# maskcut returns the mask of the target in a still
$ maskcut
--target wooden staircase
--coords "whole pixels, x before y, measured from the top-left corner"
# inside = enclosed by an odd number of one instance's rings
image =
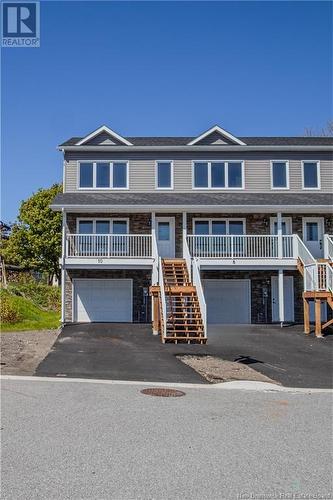
[[[315,333],[316,337],[323,337],[322,331],[329,326],[333,325],[333,318],[322,324],[321,316],[322,308],[322,303],[327,304],[333,312],[333,290],[329,283],[329,279],[328,275],[331,269],[333,263],[327,259],[317,259],[314,271],[314,281],[316,285],[313,290],[305,290],[303,293],[304,319],[304,332],[309,335],[311,330],[310,325],[310,303],[314,301],[315,307]],[[297,268],[304,278],[306,271],[301,261],[298,260]]]
[[[161,334],[161,338],[163,342],[175,342],[198,343],[202,344],[206,342],[202,317],[198,298],[196,288],[190,281],[185,259],[162,259],[162,267],[166,304],[166,319],[163,316],[160,287],[151,287],[151,293],[158,296],[158,306],[159,324],[158,328]],[[166,320],[166,335],[162,336],[163,324]]]

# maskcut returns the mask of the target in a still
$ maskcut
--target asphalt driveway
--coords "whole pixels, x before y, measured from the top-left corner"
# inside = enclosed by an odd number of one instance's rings
[[[207,383],[201,376],[176,358],[176,354],[206,354],[218,356],[226,360],[243,362],[285,386],[296,387],[332,388],[332,355],[333,335],[320,339],[303,335],[301,326],[286,327],[282,329],[278,326],[240,325],[231,325],[209,326],[209,340],[207,345],[168,344],[162,345],[158,337],[152,336],[150,325],[140,324],[115,324],[105,323],[66,325],[49,354],[37,368],[36,376],[59,376],[160,382]]]

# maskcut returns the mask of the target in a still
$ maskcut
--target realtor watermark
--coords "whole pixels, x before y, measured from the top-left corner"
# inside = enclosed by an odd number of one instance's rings
[[[237,498],[240,500],[329,500],[333,499],[333,492],[321,493],[315,493],[289,492],[262,493],[248,492],[242,492],[237,494]]]
[[[12,2],[8,1],[1,4],[1,17],[2,21],[1,44],[4,47],[29,48],[36,48],[40,46],[40,6],[39,2]]]

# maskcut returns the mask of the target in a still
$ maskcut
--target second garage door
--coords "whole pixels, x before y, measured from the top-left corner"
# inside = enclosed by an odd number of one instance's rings
[[[247,324],[251,322],[250,306],[251,302],[250,295],[250,280],[236,279],[226,280],[228,279],[212,280],[203,280],[203,285],[207,308],[207,317],[208,323],[215,324]]]
[[[132,279],[78,279],[74,281],[73,299],[74,297],[74,321],[83,322],[132,322]]]

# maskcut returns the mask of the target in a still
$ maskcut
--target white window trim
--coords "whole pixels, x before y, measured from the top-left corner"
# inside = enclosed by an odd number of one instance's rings
[[[239,218],[235,217],[227,218],[210,218],[202,217],[200,218],[193,218],[192,221],[192,235],[195,235],[195,223],[198,222],[208,222],[209,226],[209,234],[207,235],[197,235],[200,236],[219,236],[217,235],[212,235],[212,222],[225,222],[226,224],[226,236],[230,235],[229,232],[229,225],[230,221],[233,222],[242,222],[244,231],[242,235],[246,235],[246,218]],[[223,236],[225,235],[220,235]]]
[[[270,167],[271,185],[271,189],[274,190],[286,190],[290,189],[289,182],[289,160],[284,160],[280,159],[282,160],[271,160],[270,163]],[[286,165],[286,186],[284,187],[275,187],[273,184],[273,164],[275,163],[285,163]]]
[[[80,190],[128,190],[129,188],[129,161],[125,160],[78,160],[77,163],[77,189]],[[110,187],[96,187],[96,177],[97,163],[104,163],[109,164],[110,174]],[[93,164],[93,187],[80,187],[80,163],[89,163]],[[113,163],[122,163],[126,164],[126,187],[113,187]]]
[[[285,222],[287,226],[288,225],[290,229],[290,233],[286,234],[288,235],[292,235],[293,234],[292,225],[292,217],[282,217],[282,222]],[[273,217],[275,216],[271,217],[270,218],[270,235],[274,235],[274,225],[275,221],[277,224],[277,217]]]
[[[155,163],[155,189],[160,190],[173,190],[174,188],[174,165],[172,160],[156,160]],[[159,187],[158,184],[158,164],[160,163],[169,163],[170,165],[171,187]]]
[[[127,229],[127,233],[125,234],[129,234],[129,218],[122,217],[116,218],[110,218],[96,217],[98,218],[90,217],[84,217],[82,218],[77,218],[76,221],[76,234],[80,234],[79,231],[79,223],[82,221],[92,221],[93,225],[93,235],[97,234],[101,234],[100,233],[96,233],[96,222],[101,221],[105,222],[109,222],[110,226],[110,231],[112,230],[113,222],[116,221],[121,221],[126,222]],[[111,232],[107,234],[117,234],[112,232]]]
[[[316,160],[312,160],[311,159],[307,160],[303,160],[302,163],[302,172],[301,170],[302,178],[302,189],[305,190],[320,190],[321,188],[320,168],[320,161]],[[315,163],[317,166],[317,187],[305,187],[304,184],[304,164],[307,163]]]
[[[231,159],[227,160],[218,159],[214,160],[197,159],[192,161],[192,190],[215,190],[219,191],[238,190],[245,190],[245,175],[244,160]],[[211,187],[211,163],[223,163],[225,166],[225,187]],[[195,187],[195,177],[194,173],[195,167],[195,163],[208,163],[208,187]],[[239,187],[228,187],[229,180],[228,177],[228,163],[240,163],[241,165],[242,185]]]

